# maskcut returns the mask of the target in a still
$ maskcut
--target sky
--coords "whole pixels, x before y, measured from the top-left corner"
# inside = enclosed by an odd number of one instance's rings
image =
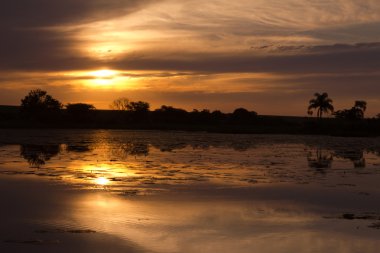
[[[211,110],[219,109],[227,113],[241,107],[268,115],[306,115],[308,103],[315,92],[327,92],[334,102],[335,109],[351,108],[356,100],[364,100],[368,102],[367,116],[373,116],[380,112],[380,2],[376,0],[235,0],[85,0],[2,0],[0,11],[0,104],[17,105],[30,89],[42,88],[63,103],[85,102],[93,104],[100,109],[108,109],[113,100],[122,97],[149,102],[153,109],[165,104],[190,110],[207,108]]]

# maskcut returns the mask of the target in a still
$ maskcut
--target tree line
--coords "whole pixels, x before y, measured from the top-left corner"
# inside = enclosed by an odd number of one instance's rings
[[[67,115],[76,120],[86,120],[96,109],[92,104],[78,103],[71,103],[64,105],[45,91],[40,89],[36,89],[29,92],[21,102],[21,111],[24,116],[40,119],[49,118],[59,115],[64,108]],[[236,109],[232,114],[225,114],[218,110],[211,112],[206,109],[201,111],[195,110],[188,112],[186,110],[165,105],[160,108],[153,111],[153,112],[170,122],[170,118],[177,120],[186,116],[192,115],[200,121],[205,121],[207,118],[212,119],[221,119],[229,115],[231,121],[248,122],[254,119],[258,116],[256,112],[241,108]],[[309,101],[308,114],[312,116],[315,110],[317,118],[322,118],[323,114],[331,114],[335,117],[341,119],[350,119],[355,120],[364,118],[367,107],[367,102],[362,100],[355,101],[353,107],[349,109],[334,110],[333,101],[326,93],[315,93],[314,98]],[[110,107],[113,111],[128,112],[137,116],[143,116],[151,112],[149,103],[142,101],[131,101],[124,96],[113,101]],[[380,113],[376,116],[380,118]]]
[[[151,111],[149,103],[142,101],[131,101],[124,97],[114,100],[110,106],[111,110],[108,116],[98,117],[100,113],[92,104],[80,103],[71,103],[64,105],[45,91],[40,89],[36,89],[29,92],[21,102],[21,112],[24,118],[45,121],[53,121],[66,120],[77,123],[87,123],[102,118],[110,122],[117,123],[121,121],[132,124],[145,124],[152,122],[166,124],[222,124],[226,123],[231,124],[249,124],[254,123],[258,115],[255,111],[250,111],[244,108],[238,108],[232,113],[222,113],[220,110],[210,111],[206,109],[202,110],[194,110],[190,112],[183,109],[177,108],[171,106],[163,105],[158,109]]]
[[[355,101],[353,107],[349,109],[334,110],[333,101],[328,95],[328,93],[315,93],[314,98],[309,101],[308,114],[312,115],[315,110],[317,113],[317,117],[322,119],[323,114],[331,113],[335,118],[344,119],[355,120],[364,119],[366,108],[367,110],[367,102],[363,100],[359,100]],[[380,118],[380,112],[376,117]]]
[[[114,100],[110,106],[111,110],[96,109],[94,105],[85,103],[75,103],[63,104],[45,91],[40,89],[30,91],[21,101],[21,106],[17,107],[7,106],[0,106],[0,128],[82,128],[105,129],[133,129],[202,131],[224,133],[288,134],[317,134],[347,136],[380,136],[380,114],[377,119],[364,117],[368,104],[363,100],[354,101],[352,108],[339,110],[335,110],[332,99],[325,93],[316,93],[308,105],[308,114],[318,116],[315,120],[310,117],[291,117],[259,115],[254,111],[243,108],[237,108],[231,113],[224,113],[218,110],[211,111],[206,109],[189,111],[164,104],[159,109],[151,109],[150,104],[143,101],[131,101],[124,97]],[[336,117],[324,120],[320,119],[328,113]]]

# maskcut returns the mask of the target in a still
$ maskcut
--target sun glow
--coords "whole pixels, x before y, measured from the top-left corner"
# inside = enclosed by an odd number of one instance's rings
[[[98,185],[104,186],[108,184],[109,184],[110,181],[108,181],[110,180],[104,177],[100,177],[95,179],[95,183]]]
[[[120,79],[122,78],[121,73],[115,70],[103,69],[102,70],[98,70],[89,72],[88,75],[93,78],[92,79],[88,81],[89,85],[94,87],[107,88],[113,88],[120,84]]]
[[[114,70],[102,69],[104,70],[99,70],[91,72],[90,71],[90,75],[96,78],[101,79],[111,79],[117,76],[118,72]]]
[[[108,69],[104,68],[104,69],[81,71],[77,71],[67,72],[63,74],[64,77],[72,81],[72,83],[80,87],[89,88],[93,90],[131,90],[142,89],[145,87],[141,81],[144,80],[144,76],[140,76],[142,73],[131,72],[127,72],[118,70]]]

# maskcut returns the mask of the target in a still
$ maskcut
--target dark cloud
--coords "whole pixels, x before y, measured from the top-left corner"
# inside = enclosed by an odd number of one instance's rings
[[[31,71],[36,70],[63,69],[84,68],[92,66],[95,63],[79,56],[74,49],[74,47],[77,41],[73,38],[73,34],[66,32],[61,32],[37,30],[27,29],[29,30],[19,30],[7,29],[1,31],[2,37],[0,41],[0,69],[5,70],[24,70]]]
[[[152,1],[144,0],[93,0],[89,1],[73,0],[59,0],[54,1],[50,0],[3,0],[0,5],[0,34],[1,38],[0,43],[0,69],[5,70],[59,70],[92,68],[102,63],[97,62],[81,56],[76,49],[80,41],[75,38],[76,30],[72,30],[56,29],[59,27],[82,24],[86,22],[97,21],[128,14],[137,10],[146,4]]]
[[[352,51],[365,50],[380,50],[380,42],[373,42],[371,43],[365,43],[347,44],[339,43],[341,44],[325,45],[294,45],[290,46],[286,45],[282,46],[283,45],[267,45],[256,47],[252,47],[252,49],[259,50],[265,50],[269,52],[276,53],[295,53],[299,52],[304,53],[330,53],[328,52],[336,53],[348,51],[348,52]]]
[[[341,25],[335,26],[335,25],[323,27],[311,30],[304,31],[299,33],[299,35],[304,36],[308,36],[322,40],[331,41],[343,41],[351,43],[357,41],[378,41],[380,38],[380,21],[373,21],[371,22],[356,22],[352,24],[347,24],[343,26]]]
[[[123,60],[111,63],[116,68],[120,69],[143,70],[152,70],[171,71],[169,70],[215,73],[241,73],[245,72],[286,73],[320,73],[373,72],[379,70],[380,62],[380,43],[373,43],[369,44],[343,45],[319,46],[309,47],[308,51],[304,51],[293,54],[259,54],[255,51],[247,53],[225,54],[214,54],[210,53],[188,54],[184,53],[178,56],[146,54],[145,56],[137,56],[129,55],[125,56]]]
[[[71,23],[74,24],[93,21],[102,20],[126,14],[137,10],[146,3],[152,1],[144,0],[32,0],[2,0],[0,9],[1,25],[6,27],[23,28],[55,26]]]

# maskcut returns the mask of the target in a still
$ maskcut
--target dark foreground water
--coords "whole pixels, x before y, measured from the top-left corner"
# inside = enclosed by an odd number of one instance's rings
[[[228,135],[199,133],[144,131],[57,130],[0,130],[0,252],[243,252],[378,252],[380,245],[380,138],[347,138],[269,135]]]

